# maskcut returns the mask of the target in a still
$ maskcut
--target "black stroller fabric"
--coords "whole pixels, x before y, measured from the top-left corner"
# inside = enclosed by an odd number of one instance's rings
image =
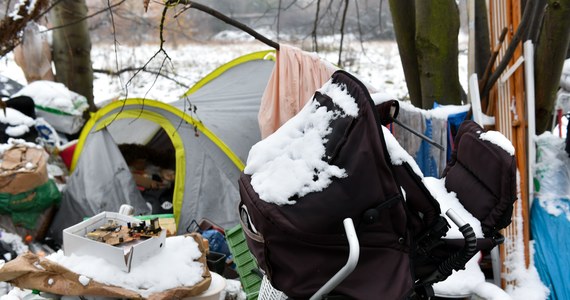
[[[459,229],[466,239],[443,240],[449,226],[441,211],[439,204],[423,183],[422,177],[405,161],[392,162],[387,146],[382,126],[389,123],[397,115],[398,107],[396,101],[375,106],[365,86],[345,71],[336,71],[331,78],[332,83],[342,86],[354,100],[358,107],[358,115],[339,117],[330,122],[330,133],[326,138],[324,160],[346,171],[347,177],[334,179],[326,189],[295,198],[296,204],[281,206],[263,201],[251,183],[251,176],[243,173],[239,179],[240,197],[240,218],[249,248],[272,285],[292,299],[308,299],[320,288],[345,264],[348,257],[348,247],[342,223],[347,216],[353,219],[360,244],[360,257],[356,268],[331,294],[353,299],[390,299],[421,298],[430,293],[431,284],[445,279],[454,270],[462,269],[470,258],[480,249],[490,249],[502,242],[498,231],[510,223],[516,183],[514,156],[495,144],[480,138],[484,130],[474,122],[466,121],[459,128],[451,161],[445,170],[447,190],[456,192],[460,201],[471,214],[481,221],[485,238],[476,239],[472,229],[467,225]],[[316,92],[312,102],[333,111],[341,110],[329,95]]]
[[[480,221],[485,237],[492,237],[497,234],[499,230],[505,228],[511,223],[511,219],[514,201],[516,200],[516,162],[514,156],[492,142],[481,138],[485,130],[476,123],[470,120],[462,122],[455,140],[455,148],[450,161],[442,174],[446,179],[445,184],[447,189],[456,193],[461,204],[475,217]]]
[[[341,117],[330,123],[332,131],[325,145],[327,162],[346,170],[347,177],[335,180],[323,191],[310,193],[302,197],[293,205],[280,206],[263,201],[251,185],[251,176],[243,173],[239,181],[242,204],[242,223],[249,247],[274,287],[280,290],[293,299],[308,299],[344,265],[348,257],[348,244],[344,234],[343,219],[349,217],[353,219],[360,242],[360,257],[356,269],[334,290],[333,294],[347,296],[353,299],[403,299],[413,286],[409,257],[409,241],[407,231],[407,218],[400,190],[392,173],[379,118],[371,98],[363,84],[346,72],[338,71],[332,75],[332,83],[343,86],[355,100],[359,109],[357,118]],[[340,110],[328,95],[317,92],[312,100],[331,110]]]
[[[488,251],[504,241],[499,231],[509,225],[511,221],[513,206],[516,196],[516,164],[515,157],[499,146],[488,140],[481,138],[484,129],[471,120],[466,120],[459,126],[451,159],[443,173],[446,189],[457,194],[457,198],[467,211],[480,221],[484,237],[479,237],[472,251]],[[415,248],[411,251],[415,278],[419,282],[423,282],[448,259],[465,247],[465,240],[444,238],[447,224],[441,222],[439,206],[432,203],[436,201],[424,185],[421,179],[407,163],[394,166],[394,173],[406,195],[406,203],[409,213],[409,228],[412,232]]]

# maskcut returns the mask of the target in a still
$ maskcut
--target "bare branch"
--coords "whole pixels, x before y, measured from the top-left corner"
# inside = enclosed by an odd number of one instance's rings
[[[169,0],[164,3],[168,6],[172,6],[181,4],[185,5],[189,8],[193,8],[201,11],[211,15],[218,19],[243,31],[247,33],[256,39],[275,49],[279,50],[279,44],[273,41],[262,35],[256,31],[242,23],[225,15],[218,11],[204,5],[197,3],[193,1],[185,0]]]
[[[0,20],[0,57],[13,50],[20,42],[19,32],[24,28],[29,21],[33,20],[37,20],[48,6],[50,0],[42,0],[36,1],[32,12],[28,13],[28,9],[32,4],[32,0],[26,0],[16,5],[19,5],[18,10],[16,13],[20,18],[11,17],[9,12],[4,19]]]
[[[380,0],[379,3],[379,9],[378,13],[379,27],[381,34],[384,30],[382,22],[382,14],[383,0]]]
[[[283,11],[285,11],[292,7],[293,6],[297,6],[297,0],[293,0],[295,1],[292,1],[289,5],[284,8],[283,7]]]
[[[145,67],[128,67],[117,71],[115,71],[104,69],[93,69],[93,72],[99,73],[112,76],[118,76],[124,73],[128,72],[132,72],[141,71],[156,75],[161,76],[172,81],[181,86],[186,88],[190,88],[191,87],[177,80],[176,79],[165,74],[155,70],[151,70]]]
[[[282,0],[279,0],[278,3],[277,20],[277,29],[276,27],[277,35],[277,40],[279,40],[280,26],[280,15],[282,7]]]
[[[97,15],[107,11],[109,11],[113,10],[111,9],[118,6],[125,2],[127,0],[121,0],[121,1],[112,5],[108,2],[109,5],[105,8],[98,11],[92,14],[76,20],[67,24],[66,24],[59,26],[53,27],[47,30],[55,30],[70,26],[81,22]],[[115,32],[114,28],[113,27],[113,32]],[[111,15],[112,17],[112,13],[111,11]],[[113,25],[114,27],[114,22]]]
[[[113,46],[115,57],[115,64],[117,69],[119,69],[118,47],[118,43],[116,35],[116,30],[114,16],[110,1],[111,0],[107,0],[107,5],[109,10],[109,14],[111,18],[112,27],[113,39]],[[122,80],[119,76],[119,80],[122,87]]]
[[[355,1],[356,10],[357,22],[357,26],[360,39],[360,44],[361,50],[364,56],[368,58],[366,50],[364,47],[363,43],[363,39],[362,39],[364,35],[363,34],[360,19],[361,21],[360,14],[360,9],[359,11],[358,1]],[[382,5],[382,1],[380,1],[380,5]],[[381,6],[380,9],[381,11]]]
[[[315,17],[313,29],[312,33],[313,47],[312,51],[318,52],[318,51],[317,30],[319,21],[319,15],[321,0],[317,0],[316,14]]]
[[[349,4],[349,0],[345,0],[345,5],[343,13],[342,21],[340,30],[341,32],[341,38],[340,42],[339,51],[338,66],[342,66],[342,52],[344,36],[344,29],[346,21],[346,17],[348,9]]]

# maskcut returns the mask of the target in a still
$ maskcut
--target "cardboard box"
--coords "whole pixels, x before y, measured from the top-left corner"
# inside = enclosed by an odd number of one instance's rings
[[[42,148],[29,147],[25,145],[21,144],[12,147],[4,152],[0,161],[0,193],[20,194],[31,190],[47,182],[49,178],[47,170],[47,163],[49,156],[47,152]]]
[[[131,268],[135,267],[140,264],[148,258],[158,253],[164,248],[165,244],[166,230],[163,229],[158,237],[154,237],[139,241],[132,245],[122,247],[120,246],[114,246],[101,242],[85,238],[86,234],[106,224],[110,220],[115,220],[118,224],[126,226],[129,222],[132,224],[139,224],[141,220],[128,216],[112,212],[103,212],[95,216],[82,222],[63,230],[63,247],[64,253],[67,257],[73,253],[77,255],[88,255],[102,258],[119,267],[126,272],[130,272]]]

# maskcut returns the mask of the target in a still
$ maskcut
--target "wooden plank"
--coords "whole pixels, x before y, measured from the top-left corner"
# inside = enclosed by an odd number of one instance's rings
[[[504,264],[505,259],[515,251],[516,240],[523,238],[525,263],[528,268],[530,257],[528,244],[529,240],[528,207],[529,200],[528,185],[529,184],[527,150],[526,146],[527,136],[527,124],[525,112],[525,100],[524,69],[520,67],[504,82],[498,81],[496,88],[492,90],[492,97],[496,97],[495,106],[496,129],[502,133],[513,143],[519,175],[519,184],[518,189],[520,198],[515,204],[512,224],[502,231],[506,238],[505,244],[501,245],[500,250],[502,273],[509,273]],[[491,38],[494,40],[498,38],[499,30],[507,26],[508,34],[504,44],[500,51],[496,66],[504,54],[521,20],[521,0],[492,0],[489,4],[489,11],[491,26]],[[509,63],[510,68],[522,55],[522,44],[515,49],[513,57]],[[514,283],[502,279],[501,284],[503,288]],[[522,230],[518,225],[515,218],[522,218]],[[518,233],[522,232],[522,238]]]

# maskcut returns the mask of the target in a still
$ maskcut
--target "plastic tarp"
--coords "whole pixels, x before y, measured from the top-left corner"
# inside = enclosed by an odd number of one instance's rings
[[[61,195],[54,181],[50,179],[45,183],[25,192],[16,194],[4,193],[0,193],[0,214],[9,214],[12,218],[14,224],[21,225],[26,228],[30,229],[34,229],[40,214],[53,205],[58,205],[61,199]]]
[[[0,75],[0,95],[6,96],[10,96],[14,94],[22,88],[22,85],[16,81],[4,76]]]
[[[550,290],[549,299],[570,299],[570,278],[567,273],[570,268],[570,228],[570,159],[564,150],[565,140],[557,137],[548,132],[539,136],[537,140],[537,161],[535,177],[535,187],[536,193],[531,209],[530,223],[532,237],[535,242],[535,265],[542,281]]]
[[[85,121],[82,116],[84,111],[88,108],[88,103],[85,97],[68,89],[64,84],[45,80],[41,80],[32,82],[24,87],[13,96],[27,96],[33,99],[35,104],[37,116],[42,117],[58,131],[67,134],[75,134],[81,129]]]
[[[130,171],[118,148],[107,131],[103,129],[93,133],[82,151],[86,152],[80,158],[74,171],[69,177],[67,186],[62,198],[61,206],[55,216],[50,228],[51,236],[58,242],[62,243],[62,230],[82,221],[86,217],[90,217],[104,211],[112,211],[117,212],[122,204],[128,204],[133,206],[136,214],[147,214],[150,210],[140,193],[137,189]]]

